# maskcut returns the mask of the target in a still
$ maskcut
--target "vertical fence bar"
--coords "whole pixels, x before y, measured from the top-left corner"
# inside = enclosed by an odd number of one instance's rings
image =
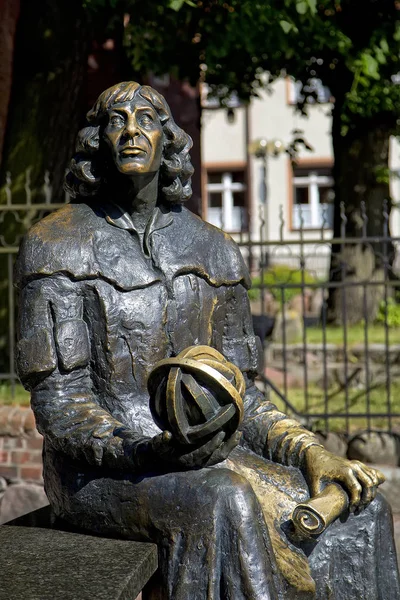
[[[366,405],[367,427],[369,433],[371,430],[371,412],[370,389],[369,353],[369,349],[368,330],[369,320],[367,300],[367,287],[365,282],[363,282],[363,322],[364,344],[364,355],[365,377]],[[366,211],[366,206],[364,200],[361,203],[362,231],[362,236],[365,240],[367,237],[367,233],[368,217]]]
[[[67,203],[71,200],[71,198],[68,192],[64,189],[64,202]],[[67,170],[66,168],[64,177],[68,174],[69,170],[68,168]]]
[[[340,261],[341,275],[340,287],[341,291],[341,303],[342,315],[343,337],[344,377],[345,405],[345,425],[346,433],[349,434],[349,400],[348,379],[349,381],[348,372],[348,349],[347,345],[348,335],[347,329],[346,282],[347,264],[344,263],[344,255],[346,236],[346,230],[347,218],[345,214],[345,207],[344,202],[340,202],[341,234],[342,241],[341,246],[341,257]]]
[[[300,259],[301,281],[301,294],[302,316],[302,334],[303,366],[305,410],[308,415],[309,411],[309,402],[308,379],[308,368],[307,345],[307,336],[305,322],[305,315],[306,311],[305,302],[305,268],[304,245],[304,220],[302,210],[300,213]]]
[[[288,392],[287,352],[286,320],[285,290],[283,285],[279,288],[280,294],[280,302],[282,314],[282,364],[283,374],[284,394],[287,399]],[[285,223],[283,211],[283,207],[284,206],[280,205],[279,210],[279,238],[280,242],[284,243],[284,231]]]
[[[44,178],[43,191],[45,204],[49,204],[50,205],[52,197],[52,188],[49,171],[45,170]]]
[[[26,169],[25,176],[25,186],[24,186],[26,197],[26,203],[27,207],[30,207],[32,203],[32,194],[30,185],[31,183],[31,167],[30,167]]]
[[[327,345],[327,330],[326,332],[327,320],[326,318],[327,314],[326,287],[321,285],[320,290],[322,293],[321,320],[322,336],[323,371],[323,378],[324,410],[325,415],[324,420],[324,429],[327,434],[329,431],[329,420],[328,416],[329,408],[328,385],[329,385],[328,376]],[[320,232],[320,243],[324,242],[325,238],[325,230],[328,224],[327,214],[327,205],[325,205],[322,212],[322,220]],[[331,253],[332,251],[332,244],[331,246]]]
[[[368,324],[367,293],[367,287],[365,283],[363,285],[363,296],[364,332],[364,354],[365,376],[366,405],[367,425],[367,429],[369,433],[371,430],[371,412],[370,389],[370,382],[369,359],[369,355]]]
[[[329,420],[328,416],[329,411],[328,388],[328,382],[327,349],[326,314],[327,308],[327,302],[326,297],[325,288],[322,288],[323,295],[322,308],[322,323],[321,321],[322,329],[322,336],[323,358],[323,375],[324,397],[324,410],[325,414],[324,423],[325,432],[329,432]]]
[[[264,227],[265,223],[263,206],[260,203],[259,208],[259,219],[260,225],[259,229],[260,247],[259,265],[260,273],[260,311],[262,316],[266,315],[265,314],[265,294],[264,271],[265,267],[264,262],[264,258],[263,254],[264,250],[264,246],[262,245],[264,240]]]
[[[5,190],[6,198],[6,202],[7,206],[11,206],[12,204],[12,189],[11,191],[12,179],[11,174],[8,170],[6,174]]]
[[[383,218],[383,255],[384,277],[384,319],[385,341],[385,356],[386,384],[386,388],[388,423],[388,428],[389,432],[392,432],[392,420],[391,397],[391,377],[390,368],[389,335],[388,312],[388,287],[389,265],[388,246],[389,224],[388,202],[385,198],[382,212]]]
[[[283,372],[284,392],[286,398],[288,394],[288,384],[287,361],[287,347],[286,324],[285,296],[285,290],[282,284],[279,287],[281,295],[282,322],[282,350]]]
[[[15,396],[15,392],[16,376],[14,363],[15,347],[15,310],[13,276],[13,262],[12,253],[7,253],[8,299],[8,329],[9,351],[9,367],[11,390],[11,395],[13,399]]]
[[[252,242],[252,225],[249,221],[249,226],[248,239],[249,243],[248,246],[248,268],[251,275],[252,275],[254,268],[254,262]]]
[[[283,234],[285,225],[285,221],[283,213],[283,207],[281,204],[279,207],[279,241],[283,243],[284,239],[284,238]]]

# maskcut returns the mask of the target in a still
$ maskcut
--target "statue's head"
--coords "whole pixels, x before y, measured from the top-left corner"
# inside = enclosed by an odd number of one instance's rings
[[[160,199],[165,202],[179,203],[191,198],[191,176],[193,172],[189,152],[193,141],[173,120],[170,109],[163,96],[149,86],[141,86],[135,82],[123,82],[104,91],[87,114],[88,126],[79,131],[76,144],[76,155],[72,158],[65,182],[65,188],[73,197],[96,195],[109,186],[114,185],[123,175],[132,177],[159,172],[159,181]]]

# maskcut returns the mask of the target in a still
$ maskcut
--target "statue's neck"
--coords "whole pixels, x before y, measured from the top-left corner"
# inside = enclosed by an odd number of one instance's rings
[[[127,210],[131,217],[136,230],[139,232],[144,232],[148,223],[152,216],[158,199],[158,173],[150,175],[133,177],[122,193],[120,203]]]

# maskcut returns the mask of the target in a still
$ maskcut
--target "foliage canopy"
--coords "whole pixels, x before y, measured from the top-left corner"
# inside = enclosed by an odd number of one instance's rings
[[[172,73],[179,79],[188,79],[193,85],[201,78],[206,80],[223,105],[233,90],[244,100],[257,94],[260,89],[267,86],[283,71],[304,83],[302,106],[303,111],[316,94],[314,86],[306,85],[316,77],[328,87],[335,98],[341,98],[343,134],[356,118],[372,118],[377,114],[397,115],[400,98],[400,87],[397,83],[397,74],[400,70],[400,5],[392,0],[274,0],[267,2],[251,0],[174,0],[138,2],[138,0],[85,0],[86,7],[94,12],[107,8],[130,16],[125,31],[125,48],[135,72],[151,72],[157,75]],[[396,119],[391,119],[394,127]]]

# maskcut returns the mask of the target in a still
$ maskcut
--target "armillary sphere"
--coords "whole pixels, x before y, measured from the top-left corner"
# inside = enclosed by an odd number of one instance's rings
[[[237,430],[243,418],[244,411],[242,398],[245,390],[245,383],[242,373],[236,366],[225,359],[223,355],[210,346],[190,346],[175,357],[162,360],[156,364],[149,376],[148,385],[151,412],[156,423],[162,430],[169,430],[181,444],[200,445],[220,431],[225,431],[228,437]]]

